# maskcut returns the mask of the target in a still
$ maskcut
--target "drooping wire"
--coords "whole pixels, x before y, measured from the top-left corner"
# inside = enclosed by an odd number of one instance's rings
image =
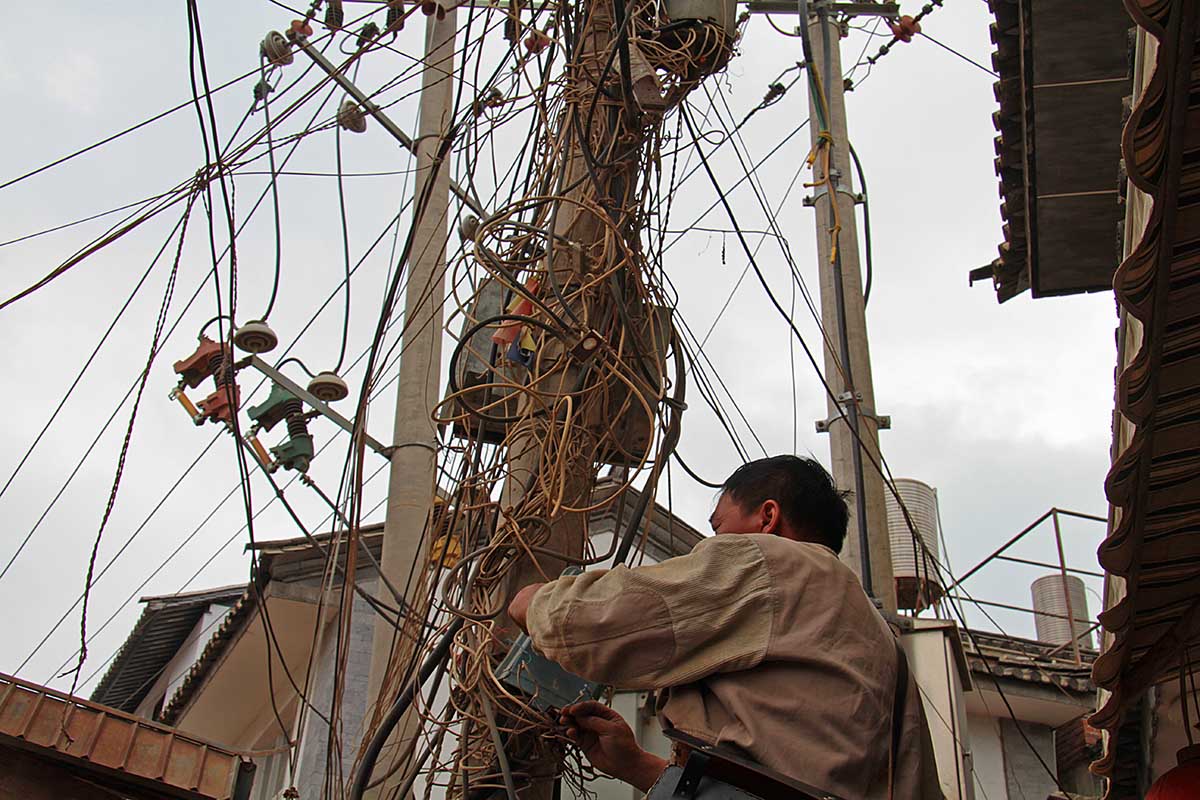
[[[87,656],[87,612],[95,565],[101,541],[115,505],[138,412],[146,384],[159,347],[159,342],[167,320],[183,250],[190,214],[194,201],[194,195],[186,206],[182,223],[179,230],[178,245],[151,339],[151,346],[142,372],[117,462],[116,470],[105,509],[91,551],[84,586],[81,611],[80,636],[80,650],[77,663],[73,670],[72,686],[69,693],[73,694],[78,684],[80,673]]]
[[[278,171],[275,160],[273,136],[273,127],[270,114],[271,94],[273,87],[269,84],[267,71],[265,66],[266,56],[260,53],[260,87],[266,133],[270,175],[270,189],[272,198],[275,245],[274,273],[271,291],[267,305],[260,319],[266,323],[275,305],[280,285],[282,252],[281,217],[278,188]]]
[[[0,190],[20,182],[58,166],[79,156],[110,143],[183,109],[193,105],[194,99],[190,98],[143,121],[124,129],[101,140],[21,175],[10,179],[0,184]],[[213,92],[218,92],[236,84],[255,74],[256,70],[251,70],[216,87]]]
[[[338,359],[333,371],[340,374],[345,358],[348,339],[351,310],[351,269],[349,235],[349,227],[344,187],[341,136],[342,128],[339,124],[335,129],[335,144],[338,198],[345,273],[344,285],[345,303],[341,340]]]
[[[868,303],[873,282],[873,252],[871,234],[870,209],[870,201],[864,171],[860,160],[852,144],[847,142],[848,151],[853,162],[861,191],[863,211],[864,235],[865,275],[863,292],[865,309]]]

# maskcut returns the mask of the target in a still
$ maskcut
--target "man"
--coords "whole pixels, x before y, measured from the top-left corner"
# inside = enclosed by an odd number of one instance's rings
[[[892,764],[892,725],[900,667],[895,637],[853,574],[837,557],[847,530],[848,507],[826,471],[812,459],[778,456],[744,464],[727,479],[709,523],[716,535],[699,543],[690,554],[649,566],[593,571],[523,588],[510,603],[509,615],[530,634],[535,649],[577,675],[624,689],[659,689],[658,712],[663,725],[706,742],[730,748],[781,774],[849,800],[887,798],[941,800],[920,698],[911,677],[904,682],[904,714]],[[647,792],[669,764],[642,750],[620,716],[600,704],[589,702],[565,708],[562,722],[596,768]]]

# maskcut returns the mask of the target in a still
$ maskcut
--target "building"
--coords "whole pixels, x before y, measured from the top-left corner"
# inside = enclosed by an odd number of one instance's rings
[[[1107,798],[1142,798],[1152,782],[1176,765],[1176,753],[1193,738],[1183,700],[1196,703],[1195,674],[1200,664],[1200,386],[1200,250],[1200,125],[1196,123],[1200,80],[1196,3],[1185,0],[1132,0],[1089,4],[1086,15],[1068,0],[990,0],[996,20],[997,163],[1005,225],[999,260],[971,274],[973,278],[991,277],[1001,302],[1030,287],[1035,297],[1113,288],[1118,307],[1116,384],[1111,467],[1105,487],[1111,505],[1108,534],[1097,555],[1106,574],[1101,653],[1092,673],[1100,692],[1100,708],[1091,723],[1104,731],[1104,753],[1092,769],[1107,778]],[[1107,240],[1115,243],[1111,262],[1100,251]]]
[[[1121,183],[1119,175],[1122,98],[1129,94],[1128,17],[1114,0],[1089,4],[1086,14],[1074,0],[988,0],[996,20],[991,30],[994,44],[993,66],[1000,77],[994,86],[998,109],[993,118],[998,134],[995,145],[1004,234],[996,260],[971,272],[971,282],[990,279],[1000,303],[1028,290],[1034,298],[1111,289],[1113,275],[1120,257]]]
[[[1180,694],[1196,702],[1196,673],[1200,668],[1200,418],[1200,333],[1197,244],[1200,239],[1200,128],[1196,120],[1200,81],[1196,3],[1175,0],[1155,4],[1126,0],[1125,6],[1136,26],[1132,111],[1122,133],[1122,155],[1128,179],[1123,260],[1113,280],[1119,306],[1118,373],[1113,435],[1113,463],[1105,486],[1112,506],[1109,536],[1100,549],[1099,560],[1107,573],[1104,650],[1094,669],[1095,682],[1103,689],[1103,704],[1093,723],[1107,731],[1106,753],[1095,769],[1110,779],[1110,798],[1142,797],[1148,785],[1176,765],[1176,753],[1194,737]]]

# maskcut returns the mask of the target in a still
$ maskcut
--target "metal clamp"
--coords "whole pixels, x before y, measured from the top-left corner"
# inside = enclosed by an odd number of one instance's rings
[[[843,392],[838,398],[838,405],[844,409],[852,404],[858,407],[858,417],[874,420],[878,430],[889,430],[891,426],[891,415],[877,415],[871,410],[861,406],[862,396],[860,392]],[[814,425],[817,433],[828,433],[834,423],[842,420],[845,415],[837,415],[824,420],[817,420]]]
[[[813,11],[823,8],[829,12],[851,16],[871,16],[894,17],[899,15],[900,5],[895,2],[840,2],[836,0],[815,0],[810,6]],[[796,13],[797,7],[795,0],[748,0],[747,5],[751,13]]]
[[[813,195],[809,196],[805,196],[802,200],[803,205],[807,207],[814,207],[819,199],[828,194],[828,184],[823,184],[815,190]],[[856,193],[848,189],[838,187],[837,191],[849,197],[856,204],[863,204],[866,196],[862,193]]]

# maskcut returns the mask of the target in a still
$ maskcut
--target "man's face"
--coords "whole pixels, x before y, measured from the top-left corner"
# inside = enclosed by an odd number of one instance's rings
[[[710,517],[710,524],[715,534],[735,534],[758,533],[764,532],[764,522],[761,510],[757,510],[752,512],[745,509],[727,493],[723,493],[720,497],[714,510]]]

